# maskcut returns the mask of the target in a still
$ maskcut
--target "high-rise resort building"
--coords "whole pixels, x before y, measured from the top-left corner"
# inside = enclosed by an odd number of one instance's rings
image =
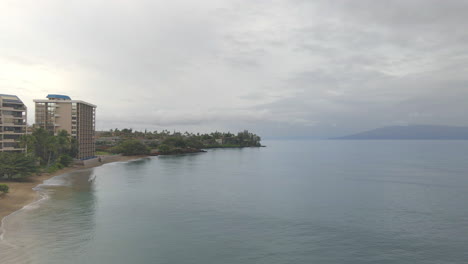
[[[20,137],[27,133],[27,108],[24,104],[18,97],[14,95],[0,94],[0,151],[3,152],[7,151],[18,152],[22,152],[25,150],[20,147],[18,142]]]
[[[38,99],[34,100],[35,104],[35,122],[37,127],[43,128],[55,135],[61,130],[66,130],[71,136],[77,140],[78,148],[77,159],[87,159],[95,156],[95,113],[96,105],[91,104],[80,100],[73,100],[68,96],[64,95],[50,94],[44,99]]]

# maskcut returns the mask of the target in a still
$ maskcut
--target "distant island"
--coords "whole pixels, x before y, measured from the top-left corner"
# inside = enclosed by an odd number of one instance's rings
[[[104,155],[112,153],[127,155],[139,155],[143,154],[158,155],[165,155],[204,152],[204,149],[217,148],[261,147],[261,138],[257,135],[245,130],[236,134],[228,132],[196,133],[180,132],[164,130],[160,131],[136,131],[127,128],[123,129],[112,129],[108,131],[96,131],[96,147],[97,155]]]
[[[447,126],[429,125],[409,125],[407,126],[389,126],[375,129],[341,137],[333,138],[331,139],[342,140],[468,140],[468,127]]]

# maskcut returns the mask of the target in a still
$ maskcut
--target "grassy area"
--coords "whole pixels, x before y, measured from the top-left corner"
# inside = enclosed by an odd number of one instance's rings
[[[103,151],[96,151],[96,154],[94,155],[114,155],[112,153]]]

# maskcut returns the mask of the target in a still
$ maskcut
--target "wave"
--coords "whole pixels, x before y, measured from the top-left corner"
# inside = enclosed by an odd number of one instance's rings
[[[5,241],[6,228],[5,227],[7,219],[23,211],[28,210],[33,210],[39,208],[39,204],[49,199],[51,197],[44,192],[39,192],[39,199],[31,203],[24,206],[20,209],[6,216],[1,220],[0,225],[0,241]],[[37,186],[34,188],[33,189],[37,188]]]
[[[4,217],[3,218],[0,223],[0,241],[5,241],[5,237],[6,229],[5,227],[7,219],[25,210],[33,210],[39,208],[40,204],[45,201],[49,199],[50,197],[44,189],[44,187],[51,186],[70,186],[71,182],[66,179],[73,173],[66,173],[59,175],[55,176],[43,181],[43,183],[39,184],[32,189],[39,193],[39,198],[31,203],[24,206],[18,210]]]

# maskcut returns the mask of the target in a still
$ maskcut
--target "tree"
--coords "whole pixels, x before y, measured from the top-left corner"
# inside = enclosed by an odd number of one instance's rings
[[[37,167],[35,158],[33,156],[22,153],[14,153],[0,152],[0,176],[11,180],[15,178],[20,178],[27,177],[31,174],[37,171]]]
[[[171,151],[171,147],[167,146],[169,145],[161,144],[158,148],[159,152],[163,153],[161,154],[166,154],[170,152]]]
[[[65,130],[60,130],[57,135],[57,147],[58,155],[69,154],[71,150],[71,138],[69,133]]]
[[[66,154],[64,154],[59,157],[58,162],[65,167],[67,167],[73,162],[73,158],[70,156]]]
[[[187,144],[183,138],[179,136],[175,136],[177,137],[172,137],[168,138],[163,141],[163,144],[175,147],[181,148],[185,148],[187,145]]]
[[[44,165],[49,164],[54,151],[55,151],[55,143],[53,138],[55,138],[49,132],[42,128],[38,128],[33,131],[32,135],[35,139],[35,154],[40,160],[41,165]]]
[[[24,138],[25,143],[28,140],[34,143],[34,153],[39,159],[41,165],[46,165],[48,166],[64,155],[67,155],[72,157],[76,157],[78,150],[77,142],[76,139],[72,138],[69,133],[65,130],[60,130],[56,137],[44,129],[42,128],[36,128],[30,136],[32,139]]]
[[[0,184],[0,192],[4,193],[8,193],[9,191],[9,186],[8,186],[5,184]]]
[[[203,148],[203,145],[201,141],[195,137],[191,137],[187,139],[186,138],[186,143],[187,147],[199,149]]]
[[[142,155],[149,154],[150,150],[148,147],[138,140],[134,139],[131,139],[124,141],[115,147],[111,149],[112,152],[117,153],[121,153],[121,154],[126,156],[137,155]]]
[[[19,146],[26,149],[26,153],[29,154],[35,153],[36,139],[33,135],[22,135],[19,140]]]
[[[77,157],[78,153],[78,142],[76,138],[71,138],[70,147],[70,151],[69,153],[70,157],[75,158]]]

